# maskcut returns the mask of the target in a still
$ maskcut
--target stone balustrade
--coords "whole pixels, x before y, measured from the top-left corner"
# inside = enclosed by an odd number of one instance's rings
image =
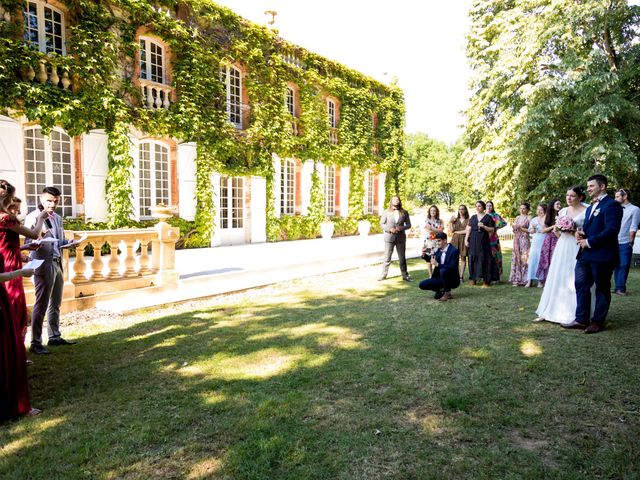
[[[43,84],[48,83],[64,90],[74,90],[75,83],[77,83],[77,79],[72,78],[68,70],[53,63],[46,57],[41,57],[36,65],[27,64],[23,66],[20,73],[23,80]]]
[[[293,117],[292,119],[291,117],[291,122],[292,132],[294,136],[298,136],[301,134],[300,129],[299,121],[298,118]]]
[[[338,135],[337,128],[330,128],[329,134],[329,138],[330,144],[334,145],[338,145]]]
[[[143,106],[148,109],[168,109],[171,105],[172,87],[168,85],[159,84],[148,80],[140,79],[140,86],[142,94]]]
[[[63,249],[64,295],[63,304],[83,300],[83,306],[94,306],[99,299],[146,287],[176,288],[179,274],[175,269],[175,245],[179,237],[179,229],[161,221],[152,228],[91,231],[65,231],[65,239],[80,239],[84,234],[88,235],[76,248],[74,261],[70,260],[69,249]],[[29,305],[33,302],[33,287],[31,279],[25,279],[25,291]],[[89,244],[93,249],[93,256],[85,256],[85,248]],[[105,244],[109,245],[109,253],[103,256],[102,251]],[[62,311],[69,311],[74,306],[68,306]]]

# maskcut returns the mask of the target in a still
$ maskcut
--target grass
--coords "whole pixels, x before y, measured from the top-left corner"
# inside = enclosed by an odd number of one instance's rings
[[[373,267],[303,280],[223,299],[148,312],[130,317],[105,317],[66,325],[64,335],[81,339],[75,347],[58,347],[50,357],[34,357],[36,364],[29,369],[33,402],[44,414],[0,426],[0,479],[79,478],[298,479],[535,479],[631,479],[640,478],[640,376],[638,372],[640,270],[631,271],[629,297],[613,299],[608,331],[594,336],[561,329],[558,325],[531,323],[541,290],[516,288],[506,284],[488,290],[465,286],[455,291],[456,301],[441,303],[398,278],[376,283],[378,268]],[[412,275],[419,280],[426,277],[424,263],[412,262]]]

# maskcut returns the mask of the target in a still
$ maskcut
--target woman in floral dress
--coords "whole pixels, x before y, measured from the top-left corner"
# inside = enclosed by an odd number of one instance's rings
[[[509,281],[515,286],[523,286],[527,283],[528,265],[528,261],[530,246],[529,230],[531,219],[529,215],[530,208],[530,204],[526,203],[522,203],[519,208],[520,214],[515,220],[512,226],[514,235],[513,246],[511,269]]]
[[[496,212],[492,201],[487,201],[486,204],[487,208],[486,213],[493,219],[495,227],[489,238],[491,247],[491,251],[494,258],[495,268],[492,274],[492,281],[499,282],[503,273],[503,264],[501,247],[498,234],[498,230],[507,225],[506,221]]]
[[[542,246],[536,276],[539,282],[538,286],[543,287],[548,273],[552,258],[559,236],[555,230],[555,221],[558,213],[562,206],[560,200],[554,199],[548,205],[542,232],[545,236]]]
[[[424,241],[424,249],[429,256],[437,247],[435,236],[436,233],[444,231],[444,225],[439,215],[439,209],[434,205],[429,207],[427,219],[426,219],[424,228],[425,232]],[[432,274],[433,265],[429,262],[428,266],[430,274]]]
[[[465,204],[460,204],[457,215],[453,216],[450,220],[449,224],[451,239],[451,244],[458,249],[460,258],[459,267],[460,280],[463,281],[463,279],[466,267],[467,253],[467,249],[465,243],[466,228],[469,223],[469,212]]]

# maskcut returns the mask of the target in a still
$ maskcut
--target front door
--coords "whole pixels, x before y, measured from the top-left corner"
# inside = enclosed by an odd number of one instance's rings
[[[222,176],[220,180],[220,209],[219,222],[222,245],[233,245],[245,243],[245,202],[244,181],[244,177],[234,177]]]

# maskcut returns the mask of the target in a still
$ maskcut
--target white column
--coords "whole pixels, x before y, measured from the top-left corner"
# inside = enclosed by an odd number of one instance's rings
[[[250,223],[251,233],[250,243],[261,243],[266,242],[266,178],[252,175],[251,180],[251,221]]]
[[[179,217],[189,220],[193,220],[195,216],[196,206],[196,165],[197,147],[195,142],[190,142],[178,145],[178,167],[179,213]]]
[[[5,179],[16,188],[16,195],[23,200],[23,210],[22,214],[26,216],[26,211],[25,180],[25,167],[23,141],[23,132],[20,123],[13,119],[5,116],[0,116],[0,178]]]
[[[108,136],[104,130],[93,130],[88,133],[82,135],[82,163],[84,190],[84,212],[87,220],[98,221],[107,221],[106,180],[108,172]]]

